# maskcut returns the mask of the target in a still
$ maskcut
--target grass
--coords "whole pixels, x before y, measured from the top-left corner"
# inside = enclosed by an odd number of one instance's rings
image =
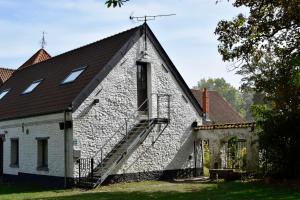
[[[59,190],[49,190],[41,188],[26,186],[7,185],[5,184],[0,185],[0,200],[12,200],[31,199],[54,200],[77,200],[102,199],[106,200],[111,199],[134,199],[138,200],[157,199],[181,199],[220,200],[254,200],[258,199],[267,200],[275,199],[286,200],[300,200],[300,191],[285,187],[275,186],[272,187],[257,183],[228,182],[226,183],[180,183],[156,181],[148,181],[146,182],[117,184],[100,187],[95,190],[85,191],[77,189]]]

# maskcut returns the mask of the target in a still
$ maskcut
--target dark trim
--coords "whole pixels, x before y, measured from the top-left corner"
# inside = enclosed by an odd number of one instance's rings
[[[154,171],[134,173],[130,173],[113,175],[109,175],[103,184],[107,184],[123,182],[145,181],[148,180],[173,180],[179,178],[188,178],[193,177],[196,173],[198,176],[203,175],[202,168],[187,168],[185,169],[168,170],[160,171]],[[64,177],[51,176],[45,175],[41,175],[25,173],[18,173],[18,175],[3,174],[3,181],[16,184],[25,184],[34,185],[45,186],[53,188],[64,188]],[[67,186],[70,187],[74,186],[75,179],[68,177],[67,180]]]
[[[154,34],[147,24],[146,25],[147,30],[146,32],[149,39],[152,43],[157,51],[168,67],[172,74],[178,82],[185,94],[191,102],[198,112],[200,116],[203,116],[203,111],[201,107],[196,99],[192,93],[190,89],[180,74],[171,60],[163,48]]]
[[[45,186],[53,188],[64,188],[64,177],[50,176],[44,175],[40,175],[24,173],[18,173],[18,175],[4,174],[3,175],[3,181],[6,182],[10,183],[19,184],[34,185]],[[70,186],[72,186],[74,181],[73,178],[68,178],[69,187]]]
[[[72,108],[74,112],[81,104],[93,91],[103,80],[111,71],[123,57],[132,47],[138,40],[142,35],[141,32],[141,28],[139,28],[133,36],[132,36],[112,58],[104,67],[82,91],[77,96],[73,101],[72,104]]]
[[[182,178],[189,178],[194,177],[195,174],[200,175],[202,175],[202,168],[187,168],[185,169],[168,170],[160,171],[151,171],[147,172],[129,173],[123,174],[109,175],[108,177],[104,182],[103,184],[107,184],[123,182],[143,181],[150,180],[172,180]]]

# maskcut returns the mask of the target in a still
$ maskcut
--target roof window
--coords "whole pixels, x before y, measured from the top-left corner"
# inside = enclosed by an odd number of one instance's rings
[[[70,83],[76,80],[85,69],[87,67],[82,67],[80,68],[79,68],[72,70],[70,74],[63,80],[61,84],[63,84]]]
[[[33,82],[24,90],[22,94],[32,93],[31,92],[42,82],[42,78],[41,80],[38,80]]]
[[[1,91],[0,94],[0,100],[8,93],[10,89],[8,89]]]

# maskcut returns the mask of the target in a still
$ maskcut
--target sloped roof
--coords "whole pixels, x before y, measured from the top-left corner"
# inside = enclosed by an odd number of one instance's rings
[[[15,70],[6,68],[0,68],[0,85],[1,85],[10,78],[10,77]]]
[[[147,28],[147,35],[154,44],[155,48],[168,66],[171,72],[178,81],[179,84],[198,112],[201,114],[201,108],[181,76],[161,46],[148,25],[142,25],[137,27],[82,47],[51,58],[39,63],[18,69],[11,78],[0,87],[0,91],[7,89],[11,89],[7,95],[0,101],[0,121],[26,117],[54,113],[61,112],[71,107],[74,112],[78,107],[107,75],[133,45],[142,35],[144,26]],[[71,71],[83,66],[87,67],[80,76],[72,83],[61,85],[61,83]],[[42,83],[31,93],[22,95],[22,92],[33,82],[42,79]]]
[[[16,71],[12,77],[0,87],[0,91],[6,89],[11,89],[9,93],[0,101],[0,120],[12,119],[31,116],[60,112],[66,110],[83,91],[88,92],[84,90],[98,73],[105,75],[108,71],[107,66],[112,59],[122,48],[138,31],[141,27],[137,27],[88,45],[82,47],[65,53],[51,58],[45,61],[22,68]],[[83,66],[87,66],[83,73],[73,83],[61,85],[61,83],[72,70],[76,69]],[[43,79],[42,83],[31,93],[22,95],[22,93],[32,82],[41,79]]]
[[[245,121],[239,114],[239,113],[235,111],[227,101],[216,91],[208,91],[209,103],[209,111],[208,115],[210,120],[211,120],[211,123],[221,124],[230,123],[244,123]],[[203,106],[202,101],[203,90],[192,89],[192,92],[201,106]]]
[[[46,50],[42,49],[39,50],[30,58],[23,64],[18,68],[21,69],[29,66],[32,65],[36,64],[49,59],[51,58],[51,56]]]

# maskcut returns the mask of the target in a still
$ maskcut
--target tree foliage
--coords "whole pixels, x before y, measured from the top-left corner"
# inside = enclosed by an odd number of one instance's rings
[[[292,177],[297,175],[300,176],[300,171],[295,169],[300,168],[300,151],[295,151],[298,147],[300,143],[299,132],[299,122],[300,108],[299,104],[300,96],[300,0],[266,0],[262,1],[252,0],[234,0],[233,6],[238,7],[245,6],[249,8],[249,12],[248,16],[240,14],[232,20],[228,21],[223,20],[219,22],[215,32],[218,36],[219,44],[218,49],[224,60],[234,62],[238,73],[244,76],[242,88],[250,88],[259,93],[263,93],[268,103],[266,106],[259,106],[255,109],[257,116],[257,122],[259,126],[259,140],[261,149],[265,154],[268,165],[268,172],[279,175]]]
[[[128,0],[107,0],[105,4],[108,6],[106,7],[114,7],[114,8],[118,6],[119,7],[120,7],[124,4],[123,3],[130,1]]]

